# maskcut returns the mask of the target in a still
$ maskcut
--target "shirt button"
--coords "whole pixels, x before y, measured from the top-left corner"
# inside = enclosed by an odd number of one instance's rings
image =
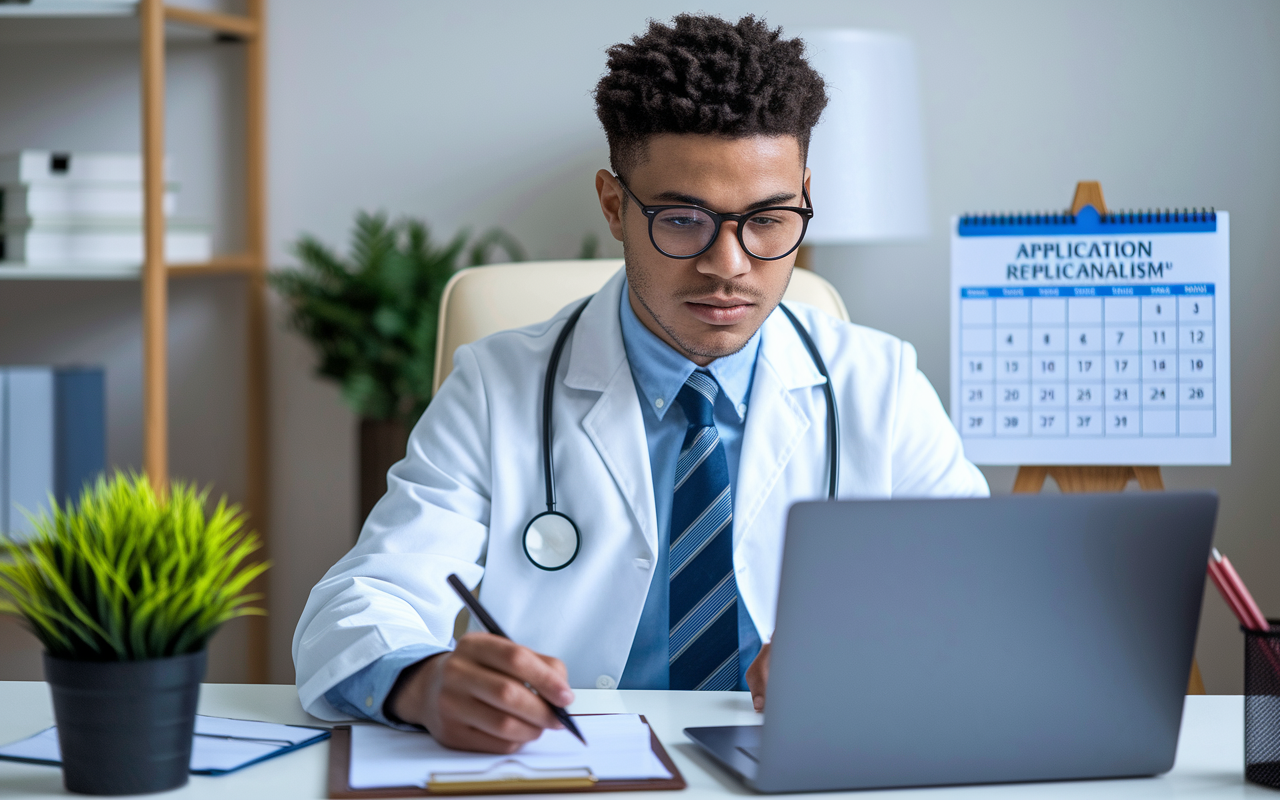
[[[368,709],[372,707],[374,703],[374,699],[372,696],[368,696],[365,700],[365,705]]]
[[[659,397],[654,401],[656,407],[660,409],[664,407],[665,403],[663,398]]]
[[[614,679],[608,675],[600,675],[595,682],[598,689],[612,689],[615,685]]]
[[[737,410],[740,415],[745,415],[747,407],[745,403],[741,403],[737,406]]]

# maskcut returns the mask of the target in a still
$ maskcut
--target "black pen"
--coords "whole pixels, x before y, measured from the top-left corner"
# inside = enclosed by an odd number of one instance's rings
[[[480,622],[489,633],[510,640],[498,624],[488,613],[466,587],[456,574],[450,574],[446,580],[459,596],[475,618]],[[565,728],[585,745],[585,739],[567,712],[562,708],[554,704],[539,694],[539,696]]]

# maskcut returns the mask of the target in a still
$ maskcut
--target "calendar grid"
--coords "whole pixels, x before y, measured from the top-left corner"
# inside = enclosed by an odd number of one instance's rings
[[[1215,360],[1215,287],[1212,283],[1133,286],[1014,287],[961,287],[961,432],[964,437],[1137,438],[1213,437],[1216,433]]]

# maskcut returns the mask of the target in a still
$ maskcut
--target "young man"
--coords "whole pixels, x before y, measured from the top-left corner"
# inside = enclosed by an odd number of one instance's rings
[[[545,509],[541,441],[542,387],[551,354],[579,302],[545,323],[495,335],[458,350],[454,371],[422,417],[356,547],[315,586],[297,629],[294,650],[300,696],[307,711],[325,718],[363,716],[391,724],[422,725],[446,745],[507,753],[558,723],[528,685],[556,705],[572,702],[572,688],[747,689],[763,708],[786,510],[796,500],[826,497],[828,480],[825,382],[792,323],[779,308],[811,208],[805,159],[809,135],[826,102],[822,80],[803,59],[803,44],[749,16],[733,24],[713,17],[683,15],[609,51],[609,64],[595,94],[614,169],[595,176],[600,205],[614,236],[623,242],[626,267],[586,304],[566,340],[554,381],[552,421],[558,507],[580,526],[577,557],[561,570],[534,564],[523,537],[529,520]],[[987,491],[907,343],[797,305],[793,310],[830,369],[842,438],[839,497],[986,495]],[[514,641],[476,633],[452,642],[453,621],[461,605],[444,580],[456,571],[470,587],[483,581],[480,598]]]

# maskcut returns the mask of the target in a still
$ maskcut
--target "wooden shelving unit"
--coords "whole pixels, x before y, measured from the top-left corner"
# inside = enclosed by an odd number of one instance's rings
[[[145,259],[142,265],[97,266],[17,267],[0,269],[0,280],[140,280],[142,297],[143,363],[144,470],[154,482],[165,487],[169,476],[168,456],[167,311],[169,278],[230,274],[244,276],[248,343],[245,361],[247,375],[246,418],[247,456],[244,506],[252,525],[267,545],[267,440],[265,157],[265,44],[266,0],[248,0],[244,16],[167,5],[161,0],[126,2],[81,2],[65,1],[27,5],[0,5],[0,17],[72,17],[104,20],[136,15],[140,30]],[[166,24],[197,27],[242,42],[246,61],[244,92],[245,112],[245,182],[246,246],[243,252],[219,255],[204,263],[165,264],[164,259],[163,161],[165,150],[165,56]],[[267,628],[263,617],[248,618],[248,677],[251,682],[267,682]],[[265,583],[256,589],[266,595]]]

